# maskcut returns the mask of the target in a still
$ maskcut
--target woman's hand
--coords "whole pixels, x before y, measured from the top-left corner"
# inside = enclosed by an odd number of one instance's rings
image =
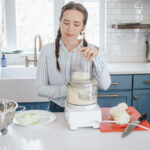
[[[87,60],[91,62],[96,55],[97,55],[99,50],[97,49],[99,48],[93,47],[83,47],[79,49],[75,52],[81,52],[83,53],[82,57],[83,55],[83,58],[89,59]]]

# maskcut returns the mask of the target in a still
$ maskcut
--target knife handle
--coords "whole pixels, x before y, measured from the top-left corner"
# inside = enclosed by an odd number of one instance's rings
[[[145,112],[144,114],[141,114],[143,115],[138,118],[138,121],[142,122],[143,121],[147,118],[147,114]]]

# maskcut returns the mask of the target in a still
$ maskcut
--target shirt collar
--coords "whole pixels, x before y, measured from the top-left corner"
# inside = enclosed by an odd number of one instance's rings
[[[66,48],[62,40],[61,38],[59,44],[60,44],[60,48],[61,46],[63,50],[68,52],[69,53],[68,49]],[[83,40],[81,40],[80,44],[75,48],[72,50],[71,49],[71,53],[73,51],[75,51],[80,48],[83,47]]]

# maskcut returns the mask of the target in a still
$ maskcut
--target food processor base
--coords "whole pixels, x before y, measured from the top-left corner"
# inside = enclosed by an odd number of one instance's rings
[[[80,109],[70,108],[70,107],[66,105],[65,110],[65,116],[71,130],[76,130],[80,127],[88,127],[99,128],[101,120],[102,120],[101,110],[99,106],[96,103],[94,108],[93,106],[93,108],[88,110],[89,109],[85,109],[81,110],[83,109],[78,110]],[[83,107],[85,106],[81,106],[81,108]]]

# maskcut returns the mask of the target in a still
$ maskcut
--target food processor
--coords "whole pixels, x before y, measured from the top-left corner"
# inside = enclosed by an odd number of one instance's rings
[[[67,94],[66,98],[67,98],[66,102],[65,111],[65,116],[71,130],[76,130],[80,127],[88,127],[99,128],[101,119],[101,110],[97,103],[97,90],[98,84],[96,79],[92,78],[92,62],[89,62],[87,59],[83,58],[82,53],[80,52],[72,51],[71,54],[70,74],[70,81],[67,86]]]

